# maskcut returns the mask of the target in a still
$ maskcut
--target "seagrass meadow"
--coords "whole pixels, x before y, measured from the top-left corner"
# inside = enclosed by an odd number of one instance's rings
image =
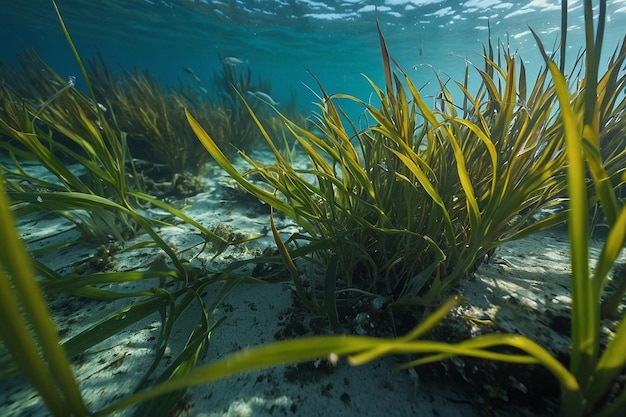
[[[359,75],[368,91],[362,95],[336,90],[310,66],[305,71],[315,100],[311,109],[300,108],[296,91],[284,92],[284,80],[259,71],[246,59],[211,49],[217,63],[210,73],[179,63],[182,77],[168,85],[150,71],[111,64],[103,52],[87,59],[84,41],[74,33],[71,7],[51,1],[48,9],[79,74],[65,78],[35,49],[25,46],[11,62],[0,60],[0,392],[0,415],[109,416],[431,415],[436,416],[626,416],[626,117],[626,33],[619,34],[617,45],[605,45],[611,18],[607,1],[560,2],[558,42],[549,50],[543,32],[527,32],[541,65],[533,65],[511,44],[517,37],[496,36],[489,20],[478,54],[460,60],[461,70],[450,76],[427,64],[432,80],[422,85],[394,53],[396,35],[385,23],[385,5],[366,28],[377,68]],[[573,16],[581,23],[582,49],[570,48]],[[200,5],[173,6],[175,11],[210,16]],[[253,35],[263,37],[279,26],[263,19]],[[132,17],[139,9],[132,5],[113,9]],[[320,50],[320,56],[336,54],[333,48]],[[425,55],[423,42],[413,53]],[[224,28],[224,41],[235,35]],[[221,10],[219,19],[234,18]]]

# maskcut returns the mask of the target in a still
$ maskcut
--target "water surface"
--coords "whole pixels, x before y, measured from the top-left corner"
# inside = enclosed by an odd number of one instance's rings
[[[173,85],[188,76],[181,67],[191,67],[202,80],[209,82],[212,73],[222,67],[218,56],[235,56],[245,60],[253,72],[272,82],[272,95],[278,102],[287,102],[291,90],[295,90],[303,107],[316,99],[302,84],[315,84],[307,70],[317,75],[330,92],[352,93],[367,101],[371,90],[360,74],[365,73],[378,83],[382,83],[382,69],[375,21],[378,16],[392,54],[420,87],[430,83],[434,95],[433,68],[445,78],[461,79],[466,58],[479,64],[483,45],[488,41],[488,24],[494,41],[500,40],[523,58],[532,77],[543,63],[529,28],[540,35],[549,51],[553,50],[560,35],[561,3],[555,0],[510,1],[492,0],[449,1],[443,0],[174,0],[109,0],[105,1],[59,0],[58,5],[81,54],[87,58],[100,52],[112,67],[148,69],[166,85]],[[50,0],[3,1],[0,10],[0,59],[15,63],[15,53],[27,46],[35,48],[54,69],[63,76],[79,75]],[[626,19],[626,0],[608,1],[605,57],[625,35]],[[581,0],[568,2],[568,56],[572,61],[583,46],[583,14]]]

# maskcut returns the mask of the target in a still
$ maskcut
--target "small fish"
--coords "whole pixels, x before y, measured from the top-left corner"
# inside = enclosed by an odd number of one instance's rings
[[[246,64],[249,62],[246,60],[244,61],[238,58],[233,56],[228,56],[230,57],[224,57],[222,60],[224,64],[231,65],[235,65]]]
[[[190,75],[197,83],[201,83],[201,80],[195,73],[191,68],[184,66],[181,68]]]
[[[275,106],[279,104],[279,103],[275,101],[272,97],[265,93],[260,91],[252,92],[254,91],[247,91],[248,94],[253,96],[260,100],[265,102],[270,105]]]
[[[187,107],[185,104],[178,96],[175,95],[173,96],[176,103],[181,109],[183,109]]]

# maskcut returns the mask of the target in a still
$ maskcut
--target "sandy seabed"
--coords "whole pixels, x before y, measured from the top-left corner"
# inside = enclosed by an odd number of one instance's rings
[[[410,371],[391,372],[403,358],[387,357],[359,367],[352,367],[343,359],[335,367],[324,360],[269,369],[235,376],[189,389],[181,405],[182,415],[207,417],[228,416],[438,416],[545,416],[554,414],[557,406],[553,390],[556,384],[546,372],[514,368],[461,358]],[[508,332],[522,334],[549,348],[558,358],[569,350],[570,283],[569,248],[565,229],[553,229],[500,247],[488,263],[482,265],[472,278],[464,280],[456,290],[464,297],[463,304],[452,312],[434,333],[439,340],[457,341],[488,332]],[[246,347],[275,341],[288,323],[302,316],[294,306],[292,289],[286,282],[277,284],[239,284],[221,303],[212,316],[213,320],[225,319],[212,331],[208,353],[202,362],[209,363]],[[160,326],[159,316],[153,315],[83,353],[75,362],[75,372],[89,409],[98,410],[130,392],[151,363],[154,345]],[[195,259],[202,267],[216,268],[275,246],[270,232],[268,215],[259,213],[258,202],[230,199],[232,192],[218,176],[206,179],[207,191],[188,199],[185,213],[205,226],[224,224],[245,235],[265,235],[238,247],[232,247],[213,261],[208,251]],[[106,302],[62,297],[49,302],[64,338],[74,336],[84,327],[129,304],[129,300]],[[47,412],[32,390],[19,378],[0,381],[0,416],[45,416]],[[20,231],[31,250],[48,245],[55,239],[66,239],[75,232],[70,225],[50,215],[36,214],[21,220]],[[42,255],[39,259],[50,268],[67,273],[69,266],[94,256],[94,246],[85,244]],[[125,270],[147,267],[154,256],[154,250],[142,249],[113,255],[112,269]],[[186,225],[161,229],[160,234],[169,244],[182,248],[201,242],[201,237]],[[200,309],[190,308],[179,320],[168,350],[176,353],[184,344],[189,331],[199,319]],[[155,281],[125,284],[127,292],[154,287]],[[205,289],[205,302],[209,303],[221,284],[215,283]],[[297,230],[284,219],[282,233],[286,237]],[[594,241],[590,256],[595,259],[599,253],[601,241]],[[547,379],[546,386],[532,387],[527,384],[538,379]],[[126,245],[145,240],[145,236],[138,236]],[[526,397],[537,404],[532,406],[523,401]],[[609,333],[614,324],[604,323]]]

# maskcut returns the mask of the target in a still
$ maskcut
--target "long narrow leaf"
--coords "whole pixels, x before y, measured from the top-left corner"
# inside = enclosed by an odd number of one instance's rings
[[[599,304],[596,286],[589,277],[589,264],[587,215],[588,211],[587,204],[585,169],[579,124],[570,103],[570,98],[566,80],[556,64],[548,58],[542,50],[551,74],[554,80],[556,92],[559,100],[564,127],[565,140],[567,144],[568,168],[568,192],[570,200],[570,206],[568,226],[571,250],[572,277],[572,355],[570,368],[572,373],[580,383],[583,390],[587,387],[591,373],[594,368],[599,348],[598,334],[599,330]]]

